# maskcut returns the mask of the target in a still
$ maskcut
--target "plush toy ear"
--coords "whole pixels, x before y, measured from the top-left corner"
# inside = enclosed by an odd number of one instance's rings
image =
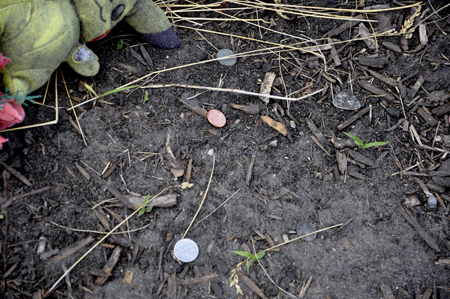
[[[180,45],[180,41],[169,21],[162,10],[151,0],[138,0],[131,11],[125,18],[124,20],[134,28],[137,32],[141,33],[144,39],[154,46],[162,48],[170,49],[178,47]]]

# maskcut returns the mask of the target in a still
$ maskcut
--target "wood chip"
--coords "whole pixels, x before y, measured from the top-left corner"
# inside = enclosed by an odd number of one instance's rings
[[[323,147],[326,147],[328,153],[329,150],[330,151],[331,144],[329,142],[319,130],[316,126],[312,121],[311,119],[306,119],[306,124],[307,122],[308,127]]]
[[[362,163],[363,164],[367,165],[374,168],[375,164],[372,160],[361,154],[357,152],[353,151],[350,150],[349,153],[352,158],[358,162]]]
[[[301,287],[301,291],[298,297],[300,298],[304,298],[304,296],[305,296],[308,289],[312,281],[313,275],[311,275],[307,282],[303,284],[302,289]]]
[[[177,284],[176,273],[171,274],[173,275],[169,275],[168,280],[168,291],[167,289],[168,297],[170,299],[177,299]]]
[[[235,109],[243,111],[249,114],[259,114],[260,110],[259,106],[255,104],[247,105],[243,105],[231,104],[230,106]]]
[[[426,46],[428,42],[428,38],[427,34],[426,25],[424,24],[420,24],[419,27],[419,37],[421,45]]]
[[[117,165],[116,164],[112,164],[102,175],[102,178],[105,179],[112,174],[112,172],[116,169]]]
[[[361,173],[350,170],[348,170],[347,173],[348,175],[358,179],[365,180],[366,180],[366,177],[362,174]]]
[[[445,114],[449,113],[450,111],[450,102],[447,103],[432,110],[432,113],[439,116]]]
[[[438,245],[434,239],[426,232],[424,228],[422,228],[415,218],[412,216],[410,212],[406,210],[402,207],[399,207],[399,210],[402,215],[410,224],[416,231],[419,235],[433,250],[437,252],[441,252]]]
[[[382,283],[380,286],[380,288],[382,292],[385,299],[395,299],[395,298],[390,287],[387,285]]]
[[[361,14],[357,16],[351,21],[348,21],[345,23],[334,29],[333,29],[326,34],[326,36],[331,37],[335,36],[339,34],[352,27],[353,26],[358,25],[361,21],[365,19],[365,16]]]
[[[245,275],[244,275],[241,270],[238,274],[242,281],[245,285],[250,288],[250,290],[263,299],[268,299],[268,298],[258,286],[254,283]]]
[[[379,57],[361,56],[358,58],[358,62],[363,65],[378,68],[382,68],[386,65],[387,61],[383,58]]]
[[[23,175],[10,166],[6,164],[2,161],[0,161],[1,165],[8,171],[15,176],[25,184],[28,186],[32,186],[32,183]]]
[[[338,130],[341,130],[345,128],[364,115],[369,112],[370,108],[371,107],[367,107],[361,110],[357,113],[353,115],[352,116],[337,127]]]
[[[315,136],[310,136],[313,141],[324,151],[327,156],[331,157],[331,155],[325,147],[317,140]]]
[[[393,101],[395,98],[394,96],[388,93],[368,82],[363,80],[359,80],[359,85],[365,89],[380,97],[383,97],[389,100],[389,101]]]
[[[264,80],[261,85],[260,92],[261,94],[265,94],[270,95],[270,94],[275,77],[276,76],[275,73],[266,73],[265,76]],[[260,99],[267,104],[269,103],[269,98],[267,97],[262,97],[261,95]]]
[[[265,233],[265,238],[269,244],[269,247],[274,247],[275,245],[275,244],[271,237],[268,233]],[[278,247],[271,250],[273,252],[279,252],[280,250],[280,248]]]
[[[90,176],[82,166],[81,166],[77,163],[75,163],[75,165],[82,175],[88,180],[90,180]]]
[[[338,165],[339,170],[341,174],[345,174],[347,170],[347,158],[345,154],[340,151],[336,151],[336,157]]]
[[[366,67],[366,71],[367,71],[373,76],[377,79],[393,87],[397,87],[398,86],[398,82],[395,80],[384,76],[370,69],[367,69]]]
[[[104,228],[108,231],[110,231],[110,225],[107,219],[106,220],[106,215],[103,211],[94,209],[93,212],[96,217],[100,222]]]
[[[72,245],[68,247],[65,249],[61,250],[61,253],[57,256],[52,259],[52,262],[57,262],[61,261],[75,253],[91,243],[94,240],[93,237],[89,237],[85,239],[78,242],[74,245]]]
[[[252,156],[250,162],[247,166],[246,169],[247,167],[246,173],[247,171],[246,178],[246,185],[249,186],[252,176],[254,161],[255,163],[255,156]]]
[[[420,88],[424,82],[424,76],[420,76],[416,82],[413,86],[408,94],[405,99],[405,104],[409,104],[413,99],[417,92]]]
[[[130,73],[137,74],[137,69],[134,67],[126,64],[120,63],[114,63],[117,65],[123,68]]]
[[[402,53],[402,51],[400,47],[390,42],[382,42],[382,45],[388,49],[392,50],[393,51],[398,53]]]
[[[149,54],[141,43],[138,44],[140,45],[138,45],[146,62],[150,68],[153,64],[151,58]]]
[[[147,64],[140,54],[130,47],[128,48],[129,50],[131,55],[135,58],[141,63],[144,65],[148,65]]]
[[[107,262],[103,268],[103,273],[107,276],[101,276],[96,279],[96,284],[101,285],[103,285],[111,274],[113,269],[118,261],[120,254],[121,250],[121,246],[117,246],[113,251],[110,257]]]
[[[371,34],[367,27],[366,27],[364,23],[360,23],[359,26],[359,34],[363,39],[364,42],[369,49],[376,50],[377,48],[377,44],[375,40],[371,37]]]
[[[217,274],[212,274],[204,276],[203,276],[186,280],[181,284],[184,285],[189,285],[196,284],[212,280],[213,279],[217,278],[220,276]]]
[[[123,281],[124,282],[130,285],[131,285],[133,280],[133,276],[134,272],[130,269],[126,269]]]
[[[287,130],[285,126],[281,123],[276,121],[268,116],[261,116],[261,119],[269,126],[273,128],[283,135],[286,136],[287,136]]]
[[[334,41],[330,38],[327,39],[331,47],[331,52],[330,50],[331,57],[333,60],[335,64],[335,66],[340,66],[342,64],[338,53],[333,43]]]
[[[438,122],[438,120],[437,120],[433,117],[429,111],[425,110],[427,108],[423,107],[425,108],[419,108],[417,111],[422,117],[426,122],[428,124],[431,126],[435,126]]]
[[[157,197],[152,200],[148,203],[148,206],[158,207],[163,208],[172,207],[176,205],[177,203],[177,196],[174,194],[170,194],[172,195],[169,195]],[[147,196],[126,196],[126,198],[129,203],[127,207],[134,210],[140,208],[144,202]]]

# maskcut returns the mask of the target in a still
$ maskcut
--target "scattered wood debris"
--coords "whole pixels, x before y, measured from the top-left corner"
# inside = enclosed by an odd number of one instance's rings
[[[265,77],[261,85],[260,89],[260,93],[269,95],[271,91],[274,80],[276,76],[275,73],[266,73]],[[270,98],[261,96],[260,99],[267,104],[269,103],[269,99]]]
[[[287,136],[288,132],[286,126],[283,124],[272,119],[271,117],[267,116],[261,116],[261,119],[269,126],[273,128],[283,135],[286,136]]]
[[[437,252],[441,252],[440,248],[436,242],[425,230],[417,221],[411,214],[411,213],[406,210],[402,207],[400,207],[399,210],[402,215],[411,225],[416,230],[419,235],[433,250]]]

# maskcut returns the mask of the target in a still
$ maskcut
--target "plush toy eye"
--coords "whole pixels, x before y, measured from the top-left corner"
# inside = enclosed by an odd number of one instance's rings
[[[112,21],[116,21],[123,13],[125,9],[125,6],[123,5],[119,5],[112,11],[111,15],[111,19]]]

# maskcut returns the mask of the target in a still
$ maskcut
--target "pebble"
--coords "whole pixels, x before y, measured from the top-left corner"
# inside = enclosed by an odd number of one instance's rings
[[[347,110],[356,110],[360,108],[361,108],[361,104],[354,94],[349,90],[343,90],[333,98],[333,105],[338,108],[340,109]]]
[[[313,232],[317,230],[316,229],[315,225],[308,221],[303,221],[297,224],[297,232],[298,236],[302,236]],[[317,234],[314,234],[301,238],[305,241],[312,241],[316,238]]]
[[[182,239],[177,242],[174,247],[174,253],[175,255],[181,262],[188,263],[193,261],[198,257],[199,253],[199,249],[197,245],[193,240],[189,239]]]
[[[436,197],[435,197],[432,195],[428,197],[428,205],[429,209],[436,209],[437,207],[437,201]]]
[[[234,54],[234,52],[228,49],[223,49],[219,51],[218,50],[217,56],[219,63],[226,66],[232,66],[237,62],[237,58],[236,57],[226,58],[224,57],[230,56]]]

